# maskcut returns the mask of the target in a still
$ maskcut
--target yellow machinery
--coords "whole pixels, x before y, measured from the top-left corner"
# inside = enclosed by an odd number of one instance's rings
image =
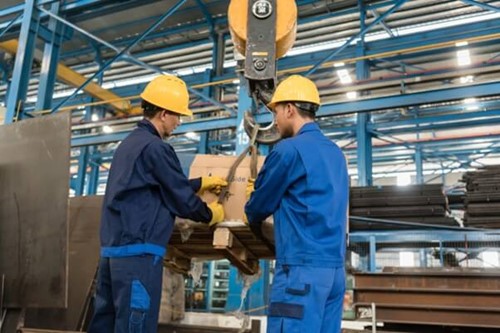
[[[284,55],[292,47],[296,37],[297,21],[297,7],[294,0],[231,0],[228,11],[229,28],[236,50],[245,57],[244,68],[244,75],[248,81],[250,95],[254,100],[257,107],[260,101],[266,106],[269,102],[276,85],[276,60]],[[256,138],[257,142],[269,144],[279,140],[279,136],[273,124],[265,128],[259,129]],[[246,112],[245,117],[245,129],[249,135],[253,132],[255,125],[251,112]]]
[[[292,47],[296,37],[297,19],[297,8],[294,0],[276,0],[277,5],[275,22],[276,32],[275,36],[276,44],[276,58],[282,57]],[[248,4],[251,0],[232,0],[229,6],[228,15],[229,26],[234,45],[240,54],[246,55],[246,45],[248,38]],[[255,1],[253,5],[256,11],[258,10],[259,2]],[[271,3],[270,1],[259,1],[266,2]],[[260,9],[265,11],[267,9]]]

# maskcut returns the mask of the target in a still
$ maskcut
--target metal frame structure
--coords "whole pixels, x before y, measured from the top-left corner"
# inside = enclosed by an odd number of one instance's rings
[[[403,172],[414,175],[416,184],[443,179],[446,173],[469,169],[500,158],[500,13],[500,1],[488,0],[409,1],[401,0],[362,0],[352,1],[296,0],[299,10],[297,42],[294,49],[277,63],[280,78],[295,73],[307,75],[318,84],[323,102],[318,121],[325,134],[344,149],[358,185],[373,185],[381,177]],[[102,192],[114,149],[135,126],[140,117],[138,110],[139,93],[156,73],[176,73],[190,85],[194,118],[185,120],[169,141],[179,153],[239,154],[249,142],[243,127],[243,113],[254,107],[247,86],[239,70],[227,27],[227,0],[183,0],[172,2],[153,0],[76,0],[69,2],[50,0],[28,0],[23,3],[19,1],[5,1],[0,7],[0,103],[7,107],[6,123],[56,112],[72,112],[72,176],[70,185],[76,195],[88,195]],[[350,242],[368,244],[363,263],[368,271],[376,271],[376,247],[418,240],[429,244],[437,242],[443,258],[445,241],[480,241],[486,239],[498,242],[498,237],[475,231],[431,231],[416,231],[411,239],[401,232],[381,233],[355,233]],[[249,299],[247,309],[263,304],[262,286]],[[457,51],[469,50],[470,65],[456,66]],[[273,116],[265,110],[254,110],[258,123],[269,123]],[[337,74],[340,68],[351,77],[351,83],[343,84]],[[266,154],[272,147],[260,146],[261,153]],[[231,299],[229,305],[237,305],[237,300]]]
[[[304,1],[297,1],[299,12],[298,51],[307,45],[314,51],[289,55],[278,62],[281,76],[296,72],[311,76],[320,87],[324,104],[319,113],[321,126],[325,133],[345,148],[351,164],[357,167],[356,176],[360,185],[373,185],[374,177],[395,172],[383,166],[391,163],[414,175],[418,182],[429,181],[429,177],[441,167],[441,173],[478,166],[482,158],[498,156],[498,131],[477,135],[484,126],[497,124],[500,119],[498,93],[500,83],[493,77],[498,68],[498,51],[494,44],[500,36],[500,23],[487,15],[499,11],[496,2],[458,1],[449,4],[449,14],[432,15],[422,23],[410,13],[425,10],[407,1],[358,1],[356,6],[339,4],[334,12],[325,1]],[[127,12],[149,5],[155,5],[158,1],[81,1],[60,5],[58,1],[32,1],[0,10],[0,41],[9,41],[18,34],[18,46],[16,60],[10,70],[4,63],[4,78],[12,71],[8,93],[4,90],[7,108],[6,122],[58,111],[72,111],[75,124],[73,142],[79,167],[73,184],[77,194],[82,194],[84,185],[94,194],[99,183],[96,174],[105,172],[109,157],[101,158],[103,150],[114,142],[119,142],[134,127],[137,96],[152,73],[175,72],[190,84],[196,118],[180,126],[172,142],[178,151],[231,154],[242,150],[247,138],[242,128],[242,113],[252,107],[252,101],[247,96],[245,85],[232,64],[232,47],[227,31],[227,18],[212,11],[229,1],[201,0],[182,0],[165,9],[164,14],[143,18],[134,23],[148,28],[124,38],[105,40],[97,35],[102,30],[89,31],[81,27],[93,15],[109,16],[114,12]],[[197,72],[195,63],[178,59],[181,66],[194,66],[188,75],[172,60],[169,67],[156,60],[159,54],[174,54],[201,47],[206,51],[207,67]],[[478,60],[463,68],[441,66],[447,58],[453,58],[460,42],[468,42]],[[202,30],[206,29],[207,38],[143,50],[152,41]],[[58,84],[55,72],[60,80],[57,61],[70,64],[74,75],[81,75],[84,81],[73,80],[74,90],[56,97],[67,85]],[[327,29],[329,22],[348,20],[346,33],[331,32],[332,38],[323,37],[319,51],[314,50],[315,42],[314,28]],[[453,24],[434,30],[411,33],[404,33],[415,25],[446,21],[449,17],[470,19],[458,27]],[[341,85],[335,75],[336,63],[343,63],[346,70],[357,74],[351,85]],[[200,12],[200,19],[165,29],[167,19],[190,14]],[[448,132],[464,128],[477,128],[473,135],[457,136],[457,146],[443,137]],[[108,82],[137,76],[137,71],[146,78],[107,90],[100,87]],[[98,77],[99,81],[91,101],[79,92]],[[91,47],[64,49],[64,44],[78,37]],[[73,59],[95,52],[95,71],[91,63],[75,63]],[[271,114],[264,112],[256,116],[259,122],[270,122]],[[462,104],[467,97],[479,100],[473,108]],[[32,65],[37,53],[42,54],[40,70]],[[473,82],[458,84],[456,80],[473,76]],[[345,97],[346,92],[357,93],[357,100],[350,100]],[[92,113],[101,113],[100,121],[92,121]],[[438,148],[441,142],[451,143],[449,149]],[[36,39],[42,39],[45,45],[43,54]],[[469,20],[475,16],[485,15],[485,20]],[[359,17],[357,27],[352,18],[357,13]],[[113,133],[104,133],[104,127],[114,129]]]

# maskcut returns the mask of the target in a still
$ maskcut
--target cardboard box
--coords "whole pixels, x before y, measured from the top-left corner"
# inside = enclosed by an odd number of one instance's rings
[[[242,221],[244,216],[244,206],[247,200],[246,195],[246,188],[248,179],[251,175],[250,166],[250,156],[247,156],[241,163],[236,170],[234,178],[229,184],[229,194],[223,204],[225,212],[225,221]],[[236,162],[237,156],[198,155],[197,154],[190,167],[189,178],[193,178],[205,176],[218,176],[225,179],[228,174],[231,167]],[[208,203],[218,199],[218,197],[210,192],[207,192],[202,195],[202,199]],[[257,170],[260,170],[266,157],[258,156]]]

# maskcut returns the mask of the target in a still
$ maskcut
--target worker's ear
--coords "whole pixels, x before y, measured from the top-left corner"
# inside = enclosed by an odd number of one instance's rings
[[[159,113],[158,111],[159,119],[163,121],[163,119],[164,121],[167,115],[167,111],[165,110],[161,110]]]
[[[285,114],[286,118],[291,118],[297,111],[295,107],[292,103],[287,103],[285,107]]]

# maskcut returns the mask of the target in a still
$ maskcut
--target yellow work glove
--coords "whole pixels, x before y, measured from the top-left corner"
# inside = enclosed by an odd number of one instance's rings
[[[225,213],[222,204],[221,204],[216,201],[214,201],[207,206],[211,210],[212,214],[212,218],[209,224],[210,227],[214,225],[223,221],[225,216]]]
[[[246,190],[246,196],[247,200],[249,200],[251,195],[254,190],[255,179],[253,178],[248,178]]]
[[[221,192],[221,188],[225,186],[229,186],[226,180],[220,177],[211,176],[207,176],[205,177],[201,177],[201,185],[199,190],[198,193],[201,194],[208,190],[209,191],[213,193],[218,194]]]

